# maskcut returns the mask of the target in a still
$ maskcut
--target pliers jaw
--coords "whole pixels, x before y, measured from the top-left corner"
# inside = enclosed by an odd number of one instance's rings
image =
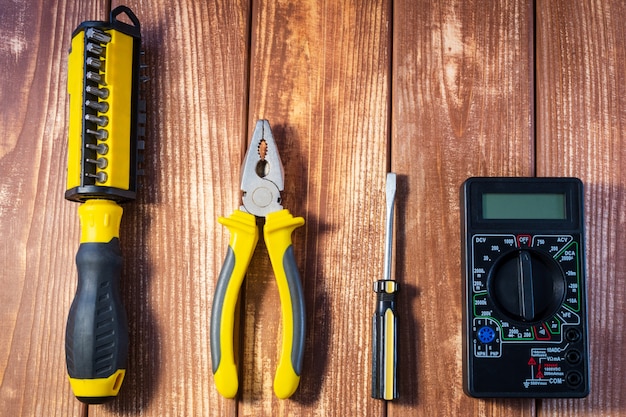
[[[240,209],[258,217],[265,217],[270,213],[282,210],[281,199],[281,192],[284,188],[284,171],[274,138],[272,134],[270,125],[267,120],[258,120],[242,167],[241,186],[243,204]]]

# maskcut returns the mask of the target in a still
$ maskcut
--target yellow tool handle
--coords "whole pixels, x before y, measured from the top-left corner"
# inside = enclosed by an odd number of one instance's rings
[[[76,397],[84,403],[101,403],[117,395],[124,377],[127,359],[128,337],[126,314],[122,305],[119,288],[122,262],[119,240],[119,227],[123,209],[113,201],[105,200],[89,200],[78,208],[81,225],[81,242],[76,257],[78,273],[78,286],[68,317],[66,331],[66,362],[70,383]]]
[[[290,397],[298,388],[301,372],[305,338],[305,303],[302,285],[294,254],[291,237],[293,230],[304,224],[304,219],[300,217],[293,217],[288,210],[283,210],[268,214],[264,228],[264,237],[277,282],[281,304],[282,324],[282,343],[279,361],[274,381],[274,390],[277,397],[282,399]]]
[[[375,282],[374,290],[377,294],[377,306],[373,317],[372,376],[372,398],[391,400],[398,398],[397,379],[397,361],[398,357],[397,346],[397,314],[396,310],[398,286],[397,282],[393,280],[380,280]]]
[[[227,227],[230,232],[230,241],[226,257],[220,273],[213,301],[210,336],[210,342],[214,379],[218,392],[226,398],[234,398],[238,390],[238,376],[234,358],[233,338],[234,320],[235,309],[239,295],[240,288],[258,240],[258,229],[255,216],[236,209],[228,218],[218,217],[218,222]]]

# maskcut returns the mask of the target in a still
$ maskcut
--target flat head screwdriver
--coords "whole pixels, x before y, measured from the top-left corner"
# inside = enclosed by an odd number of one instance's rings
[[[374,290],[377,295],[376,309],[373,317],[372,348],[372,398],[391,400],[398,398],[397,381],[397,315],[396,311],[398,284],[392,277],[394,207],[396,191],[396,173],[388,173],[386,180],[386,225],[384,264],[384,277],[374,283]]]

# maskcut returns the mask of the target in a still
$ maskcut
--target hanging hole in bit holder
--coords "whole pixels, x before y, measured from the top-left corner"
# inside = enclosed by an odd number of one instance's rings
[[[119,6],[111,11],[110,18],[110,22],[114,25],[121,23],[130,26],[140,29],[140,22],[131,9],[125,6]],[[122,19],[118,19],[118,17],[122,17]]]

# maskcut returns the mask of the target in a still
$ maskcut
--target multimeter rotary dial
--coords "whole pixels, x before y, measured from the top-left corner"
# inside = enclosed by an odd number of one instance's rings
[[[501,256],[494,264],[489,275],[488,292],[496,305],[509,319],[527,323],[535,323],[549,319],[555,314],[563,302],[566,292],[566,285],[563,272],[556,261],[546,253],[528,248],[511,251]]]

